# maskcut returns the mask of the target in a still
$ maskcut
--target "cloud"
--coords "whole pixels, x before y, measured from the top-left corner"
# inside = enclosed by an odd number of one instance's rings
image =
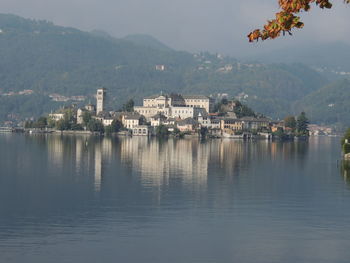
[[[59,25],[76,27],[83,30],[102,29],[118,37],[133,34],[140,33],[153,35],[168,45],[178,49],[191,51],[206,50],[236,55],[264,52],[266,50],[286,46],[307,44],[315,40],[320,42],[341,41],[350,42],[349,34],[350,30],[347,24],[350,8],[340,2],[331,10],[320,10],[316,7],[309,14],[302,16],[307,26],[302,30],[295,31],[294,36],[275,41],[269,41],[257,45],[248,43],[246,36],[249,31],[263,25],[267,19],[271,19],[278,10],[277,0],[145,0],[33,0],[1,0],[1,12],[18,14],[25,17],[50,20]]]

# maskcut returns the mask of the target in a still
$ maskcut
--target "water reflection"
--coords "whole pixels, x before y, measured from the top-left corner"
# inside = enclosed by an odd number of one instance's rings
[[[79,242],[88,243],[90,248],[97,244],[85,241],[94,236],[104,247],[116,244],[127,249],[117,251],[125,256],[125,262],[135,249],[140,250],[147,244],[153,244],[148,238],[158,232],[159,251],[164,250],[165,243],[171,242],[167,249],[182,247],[188,254],[195,253],[200,259],[203,241],[206,252],[218,246],[225,249],[216,251],[218,255],[226,254],[224,262],[230,262],[232,246],[237,256],[250,249],[249,243],[261,249],[251,262],[264,253],[265,236],[270,245],[282,244],[289,235],[292,243],[309,231],[310,240],[320,240],[317,230],[332,231],[333,236],[339,235],[346,225],[342,200],[350,200],[349,194],[339,191],[344,184],[339,175],[333,153],[338,151],[335,142],[327,139],[320,141],[279,143],[262,141],[252,142],[225,140],[169,139],[164,141],[158,139],[137,137],[129,138],[82,136],[16,136],[0,137],[0,256],[11,248],[20,251],[26,246],[31,247],[39,246],[45,250],[50,248],[45,242],[71,245],[72,236]],[[110,253],[119,259],[115,248],[111,248]],[[80,249],[79,254],[89,253],[90,249]],[[348,178],[348,168],[343,168],[344,177]],[[242,255],[237,262],[249,262]],[[197,244],[198,252],[192,252],[193,244]],[[295,247],[302,252],[297,246],[308,242],[295,242]],[[189,239],[188,243],[183,243],[183,235]],[[245,243],[245,247],[239,246],[242,238]],[[155,262],[166,262],[163,257]],[[88,256],[83,262],[92,262]],[[269,262],[275,262],[270,254]],[[338,214],[336,222],[332,219]],[[210,232],[212,226],[215,231]]]
[[[350,185],[350,161],[345,161],[345,160],[341,162],[341,171],[345,181]]]

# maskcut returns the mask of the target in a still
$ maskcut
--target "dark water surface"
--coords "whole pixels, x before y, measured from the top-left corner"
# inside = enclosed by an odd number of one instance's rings
[[[164,263],[221,262],[291,262],[350,262],[350,185],[337,166],[340,155],[339,138],[313,138],[308,142],[278,143],[217,140],[202,142],[195,140],[170,140],[161,142],[155,139],[139,138],[117,138],[5,135],[0,136],[0,262],[50,263],[140,262]]]

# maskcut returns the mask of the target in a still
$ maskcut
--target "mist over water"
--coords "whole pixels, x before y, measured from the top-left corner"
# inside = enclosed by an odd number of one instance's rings
[[[337,163],[340,156],[338,138],[313,138],[308,142],[283,143],[262,141],[250,142],[227,140],[163,140],[140,138],[0,135],[0,262],[215,262],[347,262],[350,257],[347,244],[350,238],[348,227],[350,192],[349,185]]]

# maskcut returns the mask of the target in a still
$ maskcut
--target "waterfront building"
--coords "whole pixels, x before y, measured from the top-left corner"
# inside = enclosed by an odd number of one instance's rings
[[[51,113],[50,115],[49,113],[49,118],[50,118],[55,121],[58,121],[64,119],[64,113]]]
[[[123,114],[122,117],[122,123],[125,128],[129,129],[133,129],[135,127],[140,125],[140,121],[141,117],[139,114],[135,114],[129,113],[131,114]]]
[[[267,118],[262,118],[248,117],[244,117],[239,120],[243,122],[243,128],[247,130],[252,130],[265,129],[269,129],[271,120]]]
[[[244,128],[244,122],[240,119],[235,119],[225,118],[220,121],[220,126],[223,132],[228,130],[233,131],[242,131]]]
[[[154,127],[160,126],[160,125],[164,124],[164,123],[167,119],[167,117],[159,113],[151,117],[151,126]]]
[[[149,126],[145,125],[137,125],[139,126],[134,126],[132,129],[132,135],[137,136],[148,136],[149,134]]]
[[[197,121],[192,118],[186,118],[188,119],[181,120],[177,122],[177,128],[182,132],[195,132],[198,128],[199,126]]]

